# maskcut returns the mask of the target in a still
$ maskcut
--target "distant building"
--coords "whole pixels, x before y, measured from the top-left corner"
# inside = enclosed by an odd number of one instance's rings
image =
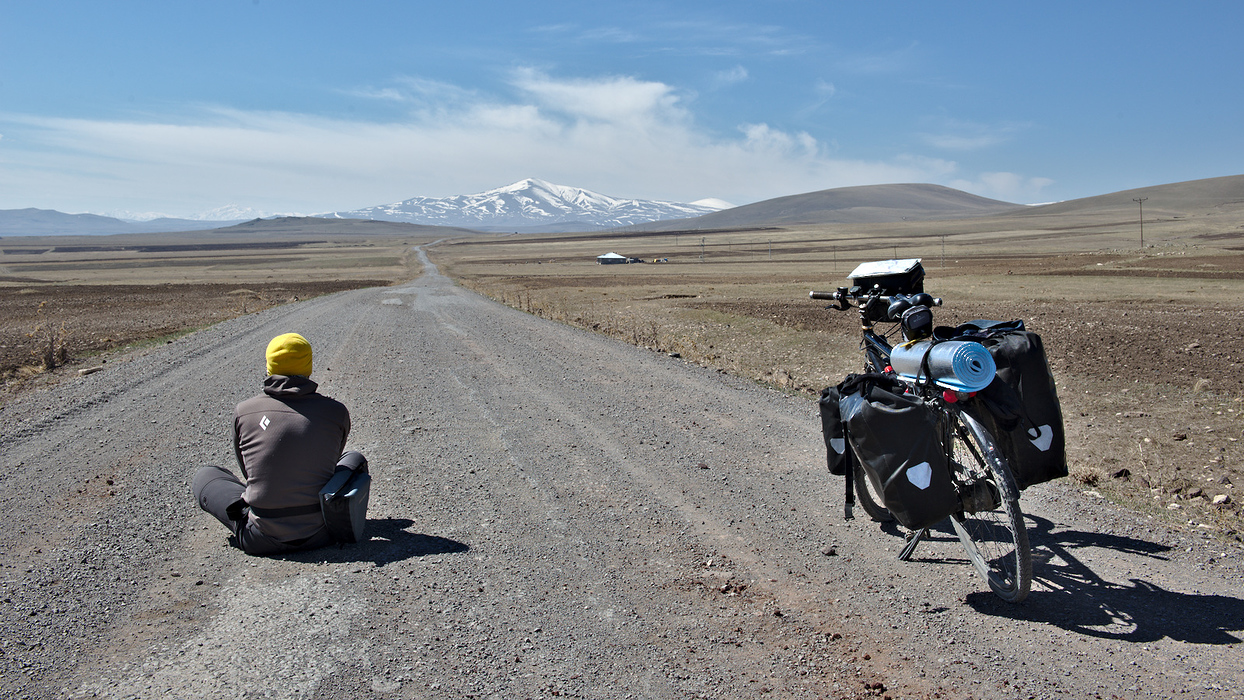
[[[613,252],[611,252],[596,257],[598,264],[624,264],[630,262],[629,258],[626,257]]]

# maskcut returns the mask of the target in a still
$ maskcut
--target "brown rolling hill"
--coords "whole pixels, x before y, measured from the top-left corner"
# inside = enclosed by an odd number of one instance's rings
[[[231,226],[198,232],[214,236],[230,236],[247,237],[253,235],[363,235],[386,236],[448,236],[477,235],[478,231],[456,227],[363,219],[307,217],[280,217],[272,219],[256,219]]]
[[[776,198],[690,219],[657,222],[615,231],[686,231],[841,224],[878,224],[902,222],[930,222],[989,218],[999,221],[1048,218],[1055,221],[1073,218],[1084,222],[1137,221],[1139,206],[1135,199],[1144,198],[1145,218],[1179,219],[1230,216],[1244,213],[1244,174],[1153,186],[1043,205],[1020,205],[981,197],[950,188],[928,184],[895,184],[840,188]]]
[[[1140,204],[1134,200],[1143,198],[1146,215],[1167,217],[1217,214],[1244,210],[1244,175],[1229,176],[1196,180],[1139,188],[1084,198],[1036,206],[1025,207],[1003,214],[1010,216],[1041,215],[1086,215],[1091,214],[1133,216],[1137,214]]]
[[[998,214],[1014,210],[1023,205],[985,198],[943,186],[930,184],[886,184],[838,188],[776,198],[692,218],[639,225],[625,230],[660,231],[695,230],[760,226],[785,226],[832,223],[837,224],[879,223],[909,220],[957,219]]]

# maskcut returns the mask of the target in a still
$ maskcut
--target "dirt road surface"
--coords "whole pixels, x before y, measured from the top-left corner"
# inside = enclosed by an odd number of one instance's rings
[[[1023,605],[1009,606],[988,593],[947,531],[922,545],[912,563],[895,561],[903,538],[863,519],[842,521],[840,481],[827,475],[815,404],[668,357],[526,315],[459,289],[431,268],[406,286],[342,292],[227,321],[91,374],[9,402],[0,409],[0,504],[6,536],[0,542],[0,696],[7,698],[540,698],[858,698],[1236,697],[1244,682],[1244,574],[1238,545],[1164,529],[1062,483],[1035,487],[1023,494],[1035,549],[1035,590]],[[374,479],[367,543],[269,559],[248,557],[227,545],[225,529],[193,504],[188,483],[199,464],[233,465],[229,433],[232,406],[259,389],[266,340],[287,330],[306,334],[316,349],[314,380],[353,411],[351,447],[367,453]]]

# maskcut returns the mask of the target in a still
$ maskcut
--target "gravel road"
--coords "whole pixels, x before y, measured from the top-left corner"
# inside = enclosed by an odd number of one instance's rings
[[[513,698],[562,696],[596,698],[891,698],[1236,697],[1244,682],[1241,549],[1195,532],[1169,531],[1063,483],[1034,487],[1023,495],[1035,549],[1033,594],[1017,607],[989,594],[948,531],[938,532],[908,564],[895,561],[903,538],[864,519],[842,521],[840,480],[827,475],[815,404],[671,358],[523,314],[456,287],[429,265],[423,277],[403,286],[352,291],[295,303],[217,325],[0,407],[0,504],[6,535],[0,544],[0,696],[7,698]],[[259,391],[266,340],[288,330],[305,334],[316,348],[316,381],[353,412],[351,447],[368,455],[374,476],[367,543],[270,559],[248,557],[227,545],[225,529],[195,506],[188,485],[199,464],[233,465],[229,424],[233,404]]]

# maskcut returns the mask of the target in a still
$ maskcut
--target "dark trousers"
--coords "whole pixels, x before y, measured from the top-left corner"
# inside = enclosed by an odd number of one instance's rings
[[[215,517],[236,537],[238,546],[249,554],[266,554],[322,547],[333,542],[326,530],[306,541],[294,543],[284,543],[273,540],[252,527],[247,527],[249,521],[242,495],[246,485],[230,470],[214,465],[200,467],[193,478],[192,493],[200,508]],[[355,450],[342,455],[337,464],[338,468],[367,469],[367,462],[363,455]]]
[[[240,524],[245,522],[244,503],[241,497],[245,487],[241,480],[232,472],[219,466],[209,465],[200,468],[195,474],[192,485],[192,492],[201,509],[215,517],[232,532],[237,536]]]

